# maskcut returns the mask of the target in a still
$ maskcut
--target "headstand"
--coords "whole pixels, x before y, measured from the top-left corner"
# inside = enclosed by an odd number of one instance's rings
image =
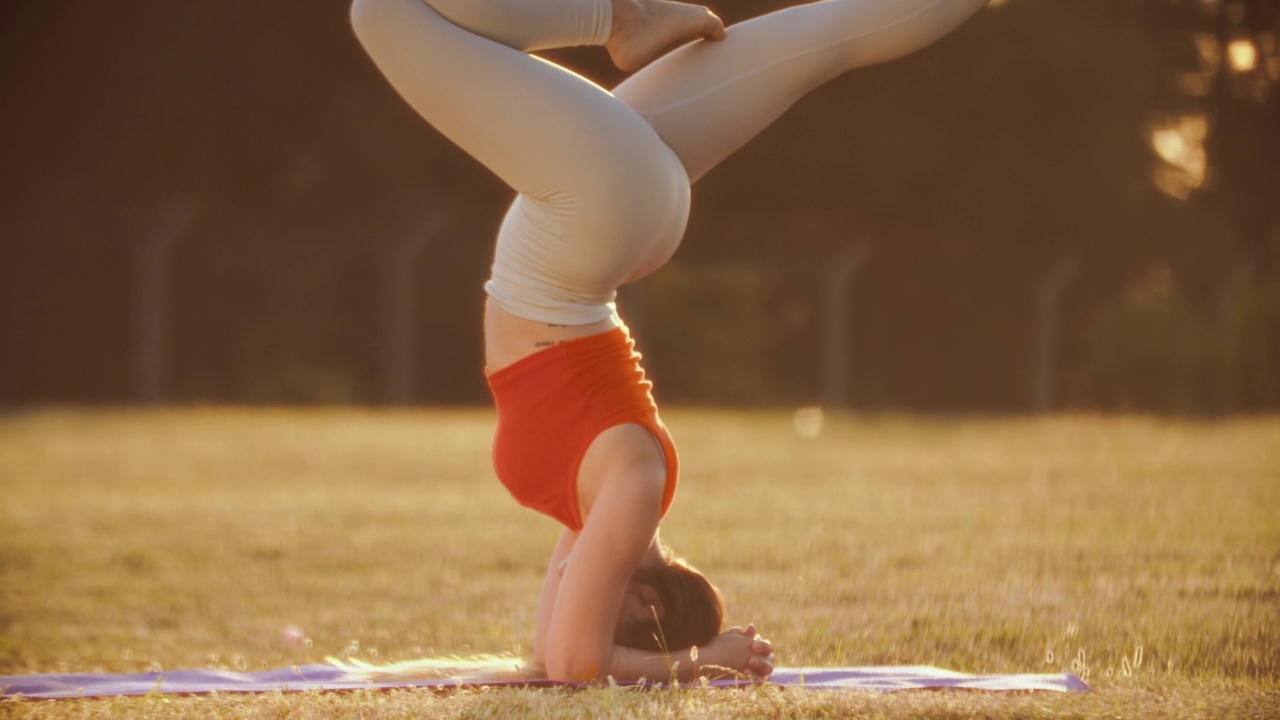
[[[497,474],[516,499],[564,524],[540,593],[532,665],[556,680],[667,678],[675,661],[681,680],[728,671],[762,679],[772,673],[773,649],[751,626],[722,631],[723,607],[716,587],[661,544],[657,529],[674,496],[678,472],[675,446],[660,418],[626,328],[615,311],[615,290],[657,271],[678,249],[688,216],[691,183],[752,138],[807,92],[848,70],[905,56],[944,36],[986,4],[986,0],[831,0],[784,9],[728,28],[706,8],[661,0],[354,0],[352,20],[358,38],[391,84],[425,120],[518,191],[499,231],[484,317],[487,374],[499,415],[493,455]],[[576,45],[604,45],[622,70],[642,69],[611,92],[528,51]]]

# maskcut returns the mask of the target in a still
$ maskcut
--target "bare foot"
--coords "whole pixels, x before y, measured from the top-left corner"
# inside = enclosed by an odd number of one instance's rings
[[[676,46],[697,39],[721,40],[724,36],[724,23],[706,7],[667,0],[613,0],[613,24],[612,33],[605,46],[617,67],[625,71],[637,70]]]

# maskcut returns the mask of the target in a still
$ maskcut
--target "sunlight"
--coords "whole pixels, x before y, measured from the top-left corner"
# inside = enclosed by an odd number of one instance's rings
[[[1187,154],[1188,149],[1186,140],[1180,131],[1176,128],[1167,127],[1154,131],[1152,137],[1153,148],[1167,163],[1176,164]]]
[[[1245,73],[1253,71],[1257,67],[1258,61],[1257,49],[1252,41],[1248,39],[1237,39],[1228,44],[1227,53],[1232,69],[1239,73]]]
[[[1152,180],[1163,193],[1179,199],[1187,199],[1193,191],[1203,186],[1207,177],[1207,155],[1204,144],[1208,134],[1208,120],[1206,116],[1197,114],[1177,117],[1151,127],[1149,137],[1150,145],[1163,164],[1153,170]]]
[[[796,433],[803,437],[810,438],[816,438],[821,434],[825,420],[823,408],[815,406],[798,408],[793,415],[793,423]]]

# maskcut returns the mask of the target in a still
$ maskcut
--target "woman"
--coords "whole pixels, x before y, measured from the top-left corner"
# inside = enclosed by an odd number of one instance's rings
[[[853,68],[890,60],[923,47],[951,31],[985,4],[986,0],[833,0],[789,8],[726,29],[706,8],[661,0],[355,0],[351,13],[356,34],[375,63],[401,96],[433,126],[504,180],[519,193],[499,230],[491,278],[486,284],[485,347],[487,371],[499,415],[494,451],[496,472],[518,501],[552,516],[566,526],[549,562],[538,611],[532,660],[551,680],[691,678],[725,672],[765,679],[773,670],[772,646],[751,627],[719,632],[723,612],[715,586],[671,554],[658,539],[658,526],[674,495],[677,473],[676,450],[658,415],[636,353],[614,306],[616,289],[658,270],[678,248],[688,215],[690,184],[754,136],[811,89]],[[622,70],[642,69],[610,93],[573,73],[526,52],[575,45],[604,45]]]

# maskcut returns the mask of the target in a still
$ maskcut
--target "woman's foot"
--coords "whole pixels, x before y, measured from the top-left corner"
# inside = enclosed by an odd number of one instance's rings
[[[637,70],[676,46],[698,39],[721,40],[724,36],[724,23],[707,8],[668,0],[613,0],[613,24],[612,33],[605,46],[617,67],[625,71]]]

